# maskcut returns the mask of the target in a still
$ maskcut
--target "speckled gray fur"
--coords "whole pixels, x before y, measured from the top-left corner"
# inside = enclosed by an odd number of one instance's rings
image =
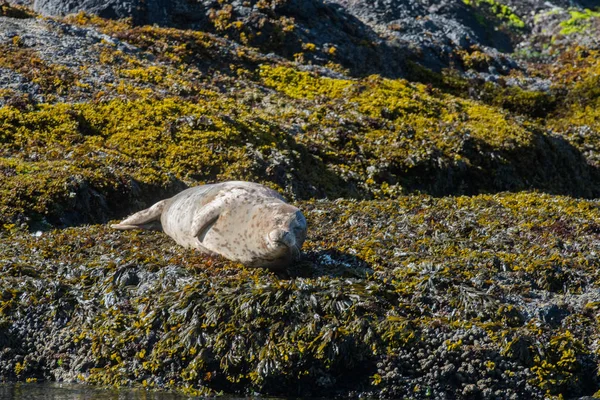
[[[163,231],[182,246],[198,249],[206,254],[219,254],[229,259],[253,267],[279,268],[287,265],[299,256],[300,249],[306,237],[306,221],[299,209],[286,203],[277,192],[259,184],[248,182],[233,181],[195,187],[185,190],[173,197],[159,202],[154,205],[131,216],[112,228],[119,229],[142,229],[150,226],[152,222],[160,220]]]

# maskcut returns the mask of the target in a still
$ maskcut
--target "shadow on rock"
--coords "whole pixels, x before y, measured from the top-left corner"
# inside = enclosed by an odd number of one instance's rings
[[[334,249],[328,249],[329,250],[310,251],[303,253],[301,260],[297,263],[287,269],[286,274],[289,278],[307,278],[328,277],[351,278],[356,278],[363,279],[374,272],[365,261],[355,255]]]
[[[29,229],[33,231],[45,231],[57,228],[62,228],[87,224],[94,224],[105,223],[111,219],[124,217],[152,205],[162,199],[170,197],[188,187],[182,181],[174,178],[165,185],[153,185],[140,182],[132,179],[115,187],[105,188],[95,186],[84,180],[70,182],[70,196],[65,201],[55,204],[52,210],[43,218],[32,214]]]
[[[478,139],[470,138],[463,143],[461,154],[468,162],[461,162],[450,165],[441,165],[433,160],[437,159],[434,154],[426,163],[420,164],[409,170],[398,174],[400,183],[410,191],[420,191],[434,196],[457,195],[475,195],[484,193],[515,192],[526,190],[538,191],[555,195],[564,195],[582,198],[595,198],[600,196],[600,172],[597,167],[590,165],[580,150],[560,136],[535,133],[529,146],[515,148],[507,150],[499,150]]]

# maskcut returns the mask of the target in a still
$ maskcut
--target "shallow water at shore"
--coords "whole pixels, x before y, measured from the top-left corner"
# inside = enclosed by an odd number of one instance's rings
[[[18,383],[14,384],[0,384],[0,400],[86,400],[90,399],[99,400],[180,400],[188,398],[187,397],[167,392],[155,392],[138,389],[121,389],[119,390],[99,388],[91,386],[79,384],[39,383]]]

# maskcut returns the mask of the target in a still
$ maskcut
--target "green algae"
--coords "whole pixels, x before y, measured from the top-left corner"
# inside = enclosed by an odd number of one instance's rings
[[[525,28],[525,22],[517,15],[513,12],[509,6],[500,3],[494,0],[462,0],[466,5],[480,7],[484,7],[488,8],[491,13],[499,19],[506,22],[511,28],[521,29]]]
[[[103,197],[133,199],[136,184],[161,193],[172,193],[173,181],[194,184],[218,180],[246,179],[267,183],[295,198],[325,197],[390,198],[416,190],[438,195],[532,189],[594,197],[594,187],[585,182],[598,180],[596,171],[588,166],[577,144],[544,131],[539,123],[512,116],[509,109],[535,114],[554,107],[554,101],[545,95],[513,88],[488,90],[488,103],[500,103],[504,109],[457,96],[426,85],[374,76],[358,80],[326,78],[286,66],[262,66],[255,72],[236,73],[239,78],[222,77],[220,84],[235,85],[237,92],[232,95],[223,94],[200,74],[192,71],[178,76],[171,66],[156,67],[134,59],[125,65],[108,54],[105,62],[126,80],[112,88],[120,98],[74,104],[59,103],[27,106],[23,109],[9,106],[1,109],[3,156],[12,159],[3,167],[13,177],[0,184],[6,195],[2,213],[4,223],[47,215],[55,221],[64,208],[49,209],[52,202],[61,204],[79,192],[69,189],[68,175],[72,175]],[[167,96],[153,92],[175,87],[189,87]],[[48,175],[58,177],[53,190],[45,190]],[[145,201],[158,201],[158,195],[143,194]],[[50,93],[60,94],[60,87],[48,87]],[[538,153],[551,162],[540,163]],[[117,216],[104,207],[106,216]]]
[[[69,68],[63,66],[51,64],[43,60],[32,49],[22,48],[20,38],[14,36],[11,45],[0,44],[0,66],[10,69],[22,74],[26,77],[33,83],[39,85],[45,93],[52,94],[64,94],[68,92],[71,85],[75,84],[76,76]]]
[[[560,33],[563,35],[569,35],[577,33],[586,33],[591,25],[590,19],[600,17],[600,11],[594,11],[586,8],[583,12],[575,10],[569,10],[570,19],[560,22],[561,29]]]
[[[597,144],[600,130],[598,108],[598,101],[600,94],[598,90],[600,66],[597,50],[592,50],[580,47],[576,47],[563,51],[555,64],[544,72],[552,76],[556,90],[563,93],[561,101],[562,106],[549,114],[546,120],[546,125],[565,138],[585,155],[589,163],[593,165],[599,165],[599,159],[593,150]]]

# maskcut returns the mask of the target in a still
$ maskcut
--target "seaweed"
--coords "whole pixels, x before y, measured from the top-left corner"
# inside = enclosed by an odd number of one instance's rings
[[[50,231],[36,236],[15,228],[2,236],[3,265],[0,276],[3,293],[0,307],[2,318],[15,322],[7,329],[12,344],[0,362],[2,377],[13,379],[61,377],[104,385],[136,385],[200,394],[221,392],[312,395],[349,393],[356,390],[395,396],[409,395],[420,381],[419,397],[474,391],[488,394],[501,389],[542,399],[543,394],[594,393],[599,383],[592,373],[598,356],[588,350],[598,336],[597,326],[589,323],[589,303],[573,303],[560,324],[535,313],[537,299],[553,294],[551,305],[570,296],[588,297],[600,284],[597,259],[589,256],[599,235],[589,223],[599,218],[596,202],[549,195],[524,193],[450,198],[410,196],[384,201],[309,201],[296,204],[304,210],[312,230],[302,260],[282,278],[269,271],[245,269],[230,262],[173,246],[169,238],[158,232],[115,232],[101,225]],[[558,283],[548,286],[542,278],[553,264],[569,272],[554,276]],[[31,340],[41,329],[54,329],[49,347]],[[419,359],[418,369],[404,364]],[[530,337],[519,350],[519,337]],[[560,225],[550,216],[562,214]]]
[[[372,76],[356,78],[331,70],[292,63],[214,34],[225,34],[253,46],[253,39],[222,2],[213,13],[214,33],[144,26],[78,14],[56,23],[97,30],[107,36],[90,48],[94,66],[111,78],[107,83],[91,79],[92,72],[45,59],[31,41],[16,36],[2,47],[0,66],[39,86],[43,102],[10,90],[0,92],[0,346],[0,377],[3,381],[64,380],[106,385],[169,389],[190,395],[239,394],[404,398],[461,398],[582,396],[598,394],[599,276],[598,137],[598,50],[575,47],[561,54],[554,65],[531,65],[494,83],[470,81],[460,74],[467,70],[486,71],[495,62],[476,47],[455,54],[457,70],[438,74],[414,64],[409,80]],[[305,212],[310,228],[302,259],[283,272],[249,269],[223,259],[180,248],[160,232],[114,232],[104,224],[195,184],[234,179],[259,181],[281,192]],[[298,42],[298,62],[323,51],[336,58],[336,46]],[[526,74],[551,80],[549,90],[532,90],[506,82],[524,80]],[[281,28],[283,44],[295,23],[273,15],[271,23]],[[490,8],[509,23],[511,12],[486,1],[473,6]],[[255,2],[267,12],[274,3]]]

